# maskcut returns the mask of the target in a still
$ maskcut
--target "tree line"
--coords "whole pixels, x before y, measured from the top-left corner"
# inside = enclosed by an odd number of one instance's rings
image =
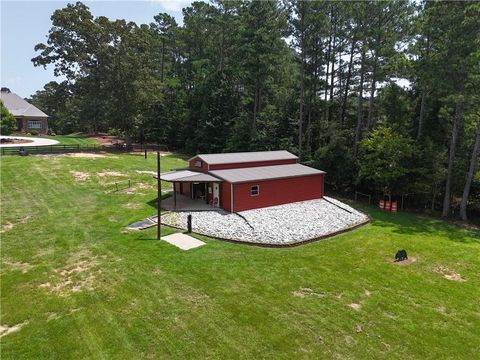
[[[68,80],[48,83],[30,99],[51,116],[51,126],[58,132],[111,132],[124,137],[126,141],[160,143],[189,153],[286,149],[298,154],[302,162],[325,170],[330,188],[341,193],[357,189],[396,196],[408,194],[415,206],[441,211],[446,218],[453,211],[463,219],[467,219],[467,208],[480,210],[480,174],[477,170],[480,142],[480,3],[473,1],[454,2],[374,1],[218,1],[194,2],[183,10],[183,24],[179,25],[173,17],[165,13],[156,14],[148,25],[93,16],[88,7],[78,1],[54,12],[47,42],[37,45],[38,56],[32,59],[35,66],[54,65],[55,75],[63,75]]]

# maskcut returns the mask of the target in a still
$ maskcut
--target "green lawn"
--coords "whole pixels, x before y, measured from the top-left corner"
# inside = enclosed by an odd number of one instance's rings
[[[59,141],[60,144],[70,145],[74,144],[87,145],[97,144],[97,143],[94,139],[89,137],[85,135],[77,134],[74,134],[70,135],[65,135],[47,136],[47,139],[48,138]]]
[[[155,170],[155,158],[130,155],[117,155],[93,159],[63,157],[5,156],[1,162],[2,218],[1,325],[25,324],[20,329],[1,338],[1,359],[125,359],[148,358],[186,359],[218,358],[259,359],[474,359],[480,352],[480,235],[449,224],[408,214],[393,215],[369,209],[374,221],[360,229],[329,239],[294,248],[274,249],[254,247],[204,238],[206,246],[185,252],[155,239],[155,229],[138,232],[125,232],[124,226],[154,213],[155,190],[152,176],[134,170]],[[391,258],[400,247],[419,260],[408,266],[392,265]],[[115,180],[130,178],[134,182],[131,192],[113,192]],[[184,161],[172,156],[162,158],[163,170],[185,165]],[[446,280],[438,271],[440,267],[445,272],[457,272],[467,281]],[[106,172],[117,172],[116,176],[103,176]],[[85,175],[90,175],[85,181],[74,180]],[[174,231],[164,228],[164,235]]]
[[[58,141],[61,144],[70,145],[74,145],[78,144],[83,145],[87,145],[98,144],[95,140],[94,138],[89,137],[86,135],[79,133],[74,133],[76,134],[64,135],[49,136],[43,135],[40,137],[45,138],[46,138]],[[18,134],[18,136],[28,136],[37,137],[39,136],[28,135],[22,134]]]

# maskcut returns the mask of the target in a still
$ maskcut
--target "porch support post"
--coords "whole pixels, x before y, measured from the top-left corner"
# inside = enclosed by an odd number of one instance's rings
[[[205,181],[204,186],[204,191],[205,201],[207,205],[208,203],[208,199],[207,188],[207,184]]]
[[[176,210],[176,184],[177,183],[173,182],[173,187],[174,189],[173,193],[174,197],[174,210]]]

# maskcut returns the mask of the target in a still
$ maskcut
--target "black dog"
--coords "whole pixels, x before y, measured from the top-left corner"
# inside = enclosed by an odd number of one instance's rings
[[[395,256],[395,262],[407,260],[408,258],[406,250],[398,250]]]

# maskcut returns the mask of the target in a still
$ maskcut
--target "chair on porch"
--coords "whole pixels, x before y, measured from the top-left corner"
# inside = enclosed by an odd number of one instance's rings
[[[216,197],[210,200],[210,206],[215,207],[218,205],[218,198]]]

